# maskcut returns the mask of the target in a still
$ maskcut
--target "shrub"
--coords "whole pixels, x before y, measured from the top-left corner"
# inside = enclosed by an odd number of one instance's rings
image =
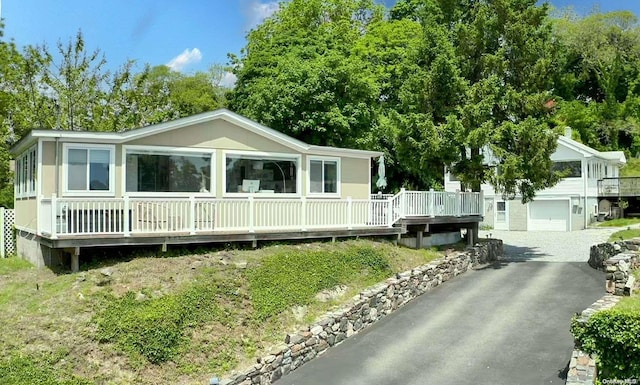
[[[587,323],[581,323],[574,319],[572,326],[572,332],[581,345],[583,350],[590,354],[596,354],[598,358],[598,367],[601,378],[619,379],[636,378],[640,375],[640,313],[621,310],[615,308],[594,314]]]
[[[228,317],[218,304],[219,295],[224,284],[215,285],[197,284],[179,293],[149,300],[136,300],[134,293],[130,292],[118,299],[112,299],[105,309],[97,315],[95,319],[98,328],[97,339],[101,342],[115,342],[118,347],[132,356],[141,355],[151,363],[158,364],[173,359],[188,340],[185,335],[185,329],[195,326],[207,321],[216,320],[223,322],[228,322]]]
[[[266,257],[262,261],[260,266],[248,272],[249,288],[257,319],[263,320],[271,316],[278,314],[294,305],[305,305],[311,302],[317,293],[323,290],[347,283],[356,278],[371,282],[387,276],[391,272],[388,259],[384,256],[382,251],[369,246],[352,246],[343,250],[323,251],[297,251],[289,250]]]

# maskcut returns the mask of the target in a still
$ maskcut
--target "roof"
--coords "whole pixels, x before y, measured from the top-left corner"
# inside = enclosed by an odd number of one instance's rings
[[[382,152],[313,145],[308,144],[226,109],[219,109],[163,123],[157,124],[122,132],[101,132],[79,131],[47,130],[34,130],[30,132],[11,148],[13,155],[21,152],[39,138],[50,139],[62,139],[68,142],[84,142],[120,144],[196,124],[222,119],[266,138],[270,139],[296,151],[307,154],[344,155],[354,157],[369,158],[383,156]]]
[[[561,135],[558,139],[558,144],[561,144],[580,153],[586,157],[594,157],[609,161],[613,161],[621,165],[626,164],[626,157],[622,151],[613,151],[601,152],[574,140]]]

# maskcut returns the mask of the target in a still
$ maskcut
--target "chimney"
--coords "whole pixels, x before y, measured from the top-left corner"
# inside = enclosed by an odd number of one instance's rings
[[[572,128],[568,126],[567,125],[564,129],[564,136],[569,139],[573,138],[572,137]]]

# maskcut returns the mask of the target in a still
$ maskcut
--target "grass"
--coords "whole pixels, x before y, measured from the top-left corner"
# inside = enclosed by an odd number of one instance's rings
[[[608,241],[611,242],[622,240],[630,239],[638,237],[640,237],[640,229],[629,229],[629,228],[624,230],[618,231],[614,233],[610,236]]]
[[[270,347],[279,344],[286,333],[298,330],[325,312],[343,304],[364,288],[393,274],[427,263],[444,254],[434,250],[414,250],[385,243],[362,240],[333,243],[274,245],[256,250],[201,251],[197,254],[178,253],[169,258],[119,256],[114,259],[95,259],[84,272],[58,275],[49,270],[36,270],[18,259],[0,260],[0,322],[3,331],[0,336],[0,382],[10,385],[32,383],[72,385],[89,383],[138,384],[172,383],[177,384],[205,383],[213,375],[221,376],[237,368],[243,368],[255,362],[255,357],[268,354]],[[344,284],[347,292],[340,298],[324,302],[315,300],[316,291]],[[290,311],[293,305],[299,312]]]
[[[607,220],[609,221],[600,222],[598,223],[598,227],[625,227],[637,224],[640,224],[640,218],[617,218],[619,219]]]
[[[8,274],[16,271],[25,270],[33,268],[33,266],[27,261],[23,259],[15,257],[10,257],[8,258],[0,258],[0,275]]]

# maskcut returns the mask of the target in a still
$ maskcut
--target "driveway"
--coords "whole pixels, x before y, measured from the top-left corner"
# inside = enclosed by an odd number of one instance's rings
[[[479,231],[480,238],[491,237],[503,240],[505,255],[508,259],[554,262],[587,262],[589,255],[589,250],[592,244],[606,242],[610,235],[621,229],[603,227],[571,232],[553,232],[547,231],[535,232],[490,230],[492,231]]]
[[[278,381],[280,385],[309,385],[344,384],[355,385],[398,384],[421,385],[519,385],[564,384],[567,366],[573,346],[573,339],[569,331],[571,317],[604,295],[604,274],[587,267],[588,249],[592,243],[607,238],[608,234],[599,229],[569,233],[505,233],[505,248],[509,256],[507,260],[477,271],[470,271],[425,294],[378,323]]]

